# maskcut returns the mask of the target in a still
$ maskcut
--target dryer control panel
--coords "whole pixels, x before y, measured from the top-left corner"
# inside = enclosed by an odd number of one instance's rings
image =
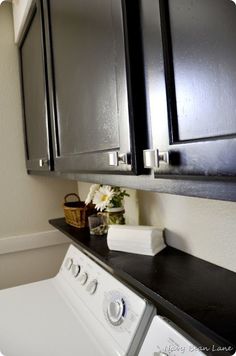
[[[85,307],[87,311],[86,316],[87,322],[90,318],[91,325],[95,325],[96,320],[103,328],[103,333],[107,332],[120,347],[125,355],[133,355],[140,342],[140,337],[145,331],[153,316],[155,311],[153,306],[149,302],[132,290],[113,275],[104,269],[82,251],[71,245],[68,250],[57,277],[56,277],[62,289],[65,296],[72,299],[72,293],[74,296],[73,301],[74,307],[80,309],[79,313],[81,314],[82,307]]]

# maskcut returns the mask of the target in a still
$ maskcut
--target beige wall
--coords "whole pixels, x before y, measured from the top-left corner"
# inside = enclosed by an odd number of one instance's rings
[[[28,12],[32,3],[32,0],[19,0],[17,1],[13,1],[13,16],[14,20],[15,38],[15,42],[17,42],[18,41],[22,30],[23,24],[24,24],[27,17]]]
[[[8,288],[23,284],[35,282],[41,280],[50,278],[55,276],[58,272],[61,264],[69,246],[70,245],[66,243],[61,245],[50,246],[29,250],[14,253],[10,253],[1,255],[0,262],[0,289]]]
[[[133,225],[139,224],[148,225],[155,225],[166,230],[166,240],[169,245],[212,263],[236,272],[236,203],[172,195],[155,193],[143,191],[127,190],[132,195],[125,200],[126,219],[126,223]],[[81,199],[85,199],[89,190],[91,183],[86,183],[78,182],[78,188]]]
[[[8,3],[4,3],[0,8],[0,83],[1,87],[0,94],[0,199],[0,238],[8,236],[34,232],[47,230],[51,229],[47,222],[49,218],[55,218],[63,215],[62,204],[64,195],[69,192],[77,190],[77,184],[73,182],[45,177],[28,176],[25,167],[22,122],[20,95],[19,74],[18,70],[17,49],[14,43],[11,5]]]
[[[166,232],[167,243],[172,246],[189,253],[195,256],[236,272],[236,203],[186,197],[140,191],[138,193],[140,208],[140,223],[148,225],[157,225],[167,229]]]

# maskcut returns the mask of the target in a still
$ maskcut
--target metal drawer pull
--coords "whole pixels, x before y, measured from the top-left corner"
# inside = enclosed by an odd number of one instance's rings
[[[146,168],[159,168],[161,162],[168,164],[169,164],[169,153],[165,151],[160,151],[157,149],[152,149],[148,150],[144,150],[143,152],[144,166]]]

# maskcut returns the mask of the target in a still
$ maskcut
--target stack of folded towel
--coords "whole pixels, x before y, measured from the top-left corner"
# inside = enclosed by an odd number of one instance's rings
[[[107,239],[109,249],[111,250],[122,251],[126,252],[139,254],[153,256],[159,252],[166,247],[163,237],[163,231],[153,226],[142,226],[120,225],[110,225],[109,227]]]

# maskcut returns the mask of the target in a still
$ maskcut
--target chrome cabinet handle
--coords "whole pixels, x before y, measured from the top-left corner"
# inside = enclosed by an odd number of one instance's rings
[[[39,167],[41,167],[41,168],[45,166],[45,165],[49,165],[49,160],[47,159],[39,159]]]
[[[147,168],[159,168],[161,162],[168,164],[169,164],[169,152],[165,151],[160,151],[157,149],[147,149],[149,150],[144,150],[143,153],[144,167]]]
[[[110,152],[108,153],[109,159],[109,166],[119,166],[121,164],[130,164],[130,154],[126,153],[121,153],[117,151],[113,151],[115,152]]]

